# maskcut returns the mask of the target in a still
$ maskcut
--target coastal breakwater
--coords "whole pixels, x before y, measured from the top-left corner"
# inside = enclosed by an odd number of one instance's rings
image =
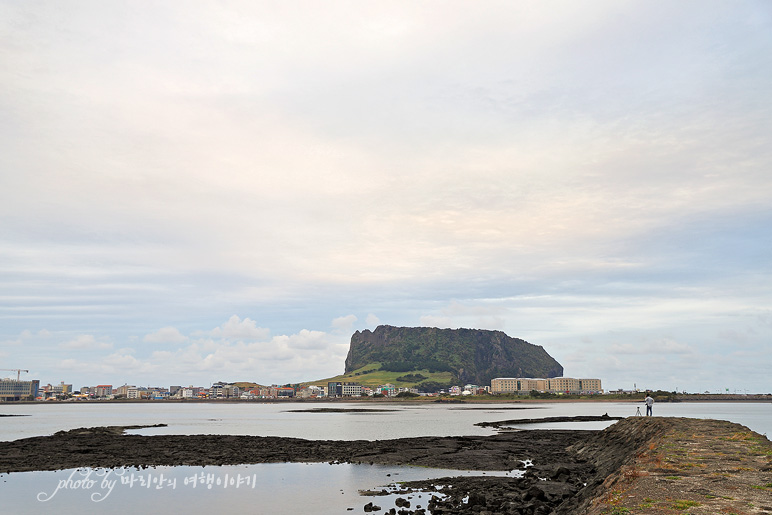
[[[50,436],[0,442],[0,472],[67,469],[81,467],[102,468],[189,465],[197,466],[281,462],[315,462],[406,465],[486,471],[501,470],[522,470],[522,477],[452,477],[401,484],[405,500],[415,491],[434,491],[441,485],[446,496],[432,500],[427,507],[433,514],[498,513],[524,514],[613,513],[659,513],[685,505],[691,513],[772,513],[772,444],[765,438],[738,424],[712,420],[648,417],[630,417],[602,431],[527,430],[475,437],[429,437],[368,441],[322,441],[291,438],[214,435],[174,435],[144,436],[125,434],[126,427],[99,427],[62,431]],[[386,511],[405,515],[427,513],[423,508],[402,507]]]

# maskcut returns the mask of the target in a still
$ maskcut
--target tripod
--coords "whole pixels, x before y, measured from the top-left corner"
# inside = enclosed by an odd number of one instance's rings
[[[640,407],[637,407],[637,408],[635,416],[642,416],[642,415],[640,411]]]

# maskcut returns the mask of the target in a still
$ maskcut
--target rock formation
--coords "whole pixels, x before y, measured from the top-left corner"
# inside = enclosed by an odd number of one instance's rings
[[[452,372],[457,380],[463,384],[489,385],[492,379],[498,377],[558,377],[563,375],[563,367],[540,346],[534,345],[521,339],[513,338],[500,331],[469,329],[444,329],[425,327],[410,328],[382,325],[373,330],[358,331],[352,335],[349,352],[345,362],[345,372],[349,373],[371,363],[380,363],[401,367],[400,371],[419,370],[427,369]]]

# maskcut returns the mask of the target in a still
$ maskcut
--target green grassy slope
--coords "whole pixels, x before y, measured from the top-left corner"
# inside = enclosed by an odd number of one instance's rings
[[[450,383],[453,379],[453,374],[450,372],[436,372],[432,373],[427,370],[419,370],[408,372],[394,372],[379,370],[381,363],[371,363],[350,372],[329,378],[306,382],[303,384],[312,385],[325,385],[331,381],[350,382],[360,384],[364,386],[375,387],[384,384],[391,383],[398,387],[410,387],[417,386],[421,383],[429,381],[444,384]],[[410,375],[420,375],[425,378],[417,381],[413,380],[398,380],[398,378]]]

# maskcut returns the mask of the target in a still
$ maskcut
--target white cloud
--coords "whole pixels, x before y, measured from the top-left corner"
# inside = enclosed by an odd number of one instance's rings
[[[336,331],[343,332],[351,332],[354,324],[358,319],[355,315],[352,314],[344,316],[338,317],[332,320],[331,325]]]
[[[368,328],[373,328],[377,326],[381,323],[380,319],[374,314],[373,313],[369,313],[366,318],[366,324]]]
[[[681,343],[668,338],[654,339],[656,340],[645,341],[638,344],[626,343],[618,343],[612,344],[607,351],[612,354],[633,354],[631,355],[667,356],[677,354],[690,354],[696,352],[693,348],[687,344]]]
[[[144,358],[137,357],[132,353],[119,351],[102,359],[96,367],[104,373],[122,367],[136,376],[146,374],[161,374],[176,382],[196,382],[196,378],[205,377],[210,382],[218,380],[245,380],[270,384],[323,378],[341,373],[348,348],[347,338],[337,333],[328,333],[303,329],[295,334],[277,335],[265,340],[253,341],[228,338],[201,338],[189,340],[189,344],[176,350],[154,351]],[[68,363],[69,368],[75,368],[77,363]]]
[[[108,367],[112,367],[112,374],[121,371],[126,371],[130,372],[141,369],[146,366],[139,360],[135,357],[129,354],[114,353],[102,359],[101,362]]]
[[[153,333],[148,334],[144,336],[143,341],[149,343],[181,343],[187,340],[187,337],[181,334],[176,328],[170,326],[168,327],[164,327]]]
[[[212,338],[255,340],[267,338],[270,334],[270,330],[265,328],[257,327],[256,322],[249,318],[241,319],[238,315],[233,315],[225,323],[211,331]]]
[[[68,371],[81,373],[92,372],[94,371],[94,367],[92,363],[86,362],[73,358],[66,358],[59,361],[57,365],[57,368]]]
[[[18,346],[28,342],[36,340],[39,341],[43,341],[51,336],[50,332],[44,329],[32,334],[32,331],[25,329],[16,337],[12,339],[0,340],[0,346]]]
[[[328,349],[333,342],[329,334],[319,331],[311,331],[304,329],[298,333],[287,337],[287,346],[292,349],[303,349],[307,350],[312,349]]]
[[[453,328],[457,327],[452,321],[450,317],[439,316],[431,315],[425,315],[420,317],[420,325],[424,326],[442,328]]]
[[[109,342],[99,340],[91,334],[82,334],[73,339],[59,345],[60,348],[70,350],[103,350],[112,348],[113,344]]]

